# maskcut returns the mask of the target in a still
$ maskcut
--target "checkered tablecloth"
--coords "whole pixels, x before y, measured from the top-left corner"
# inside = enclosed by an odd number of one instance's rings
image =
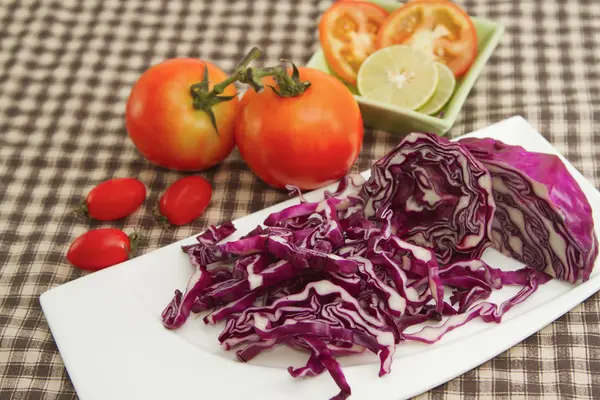
[[[152,220],[151,206],[166,187],[182,175],[158,169],[141,158],[127,137],[124,124],[125,103],[133,82],[149,66],[167,58],[182,56],[209,59],[228,71],[251,46],[258,45],[264,50],[263,63],[272,64],[282,57],[305,63],[318,46],[316,26],[320,14],[329,6],[330,0],[0,0],[0,399],[66,399],[77,398],[41,310],[38,296],[48,289],[82,276],[83,272],[68,265],[64,257],[67,246],[77,236],[90,228],[105,226],[124,228],[128,232],[143,227],[150,239],[144,251],[153,250],[202,230],[208,224],[237,218],[285,199],[287,194],[270,189],[249,172],[236,151],[221,165],[202,174],[215,186],[212,204],[203,217],[186,227],[166,232]],[[594,0],[470,0],[461,3],[470,14],[500,21],[507,29],[502,41],[475,85],[450,135],[457,136],[516,114],[523,115],[593,182],[599,184],[600,136],[594,122],[600,117],[600,2]],[[600,398],[600,297],[596,295],[535,335],[487,363],[418,398]],[[128,219],[113,223],[82,223],[67,214],[96,183],[114,176],[138,176],[149,188],[148,204]],[[399,137],[385,132],[367,131],[358,166],[362,170],[393,147]]]

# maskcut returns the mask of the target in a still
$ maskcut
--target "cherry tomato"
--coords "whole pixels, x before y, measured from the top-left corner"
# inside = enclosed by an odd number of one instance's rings
[[[122,262],[128,259],[137,240],[137,234],[133,234],[129,236],[119,229],[105,228],[88,231],[74,240],[70,246],[67,253],[67,259],[72,265],[82,269],[96,271]]]
[[[184,225],[189,223],[201,215],[207,207],[210,201],[212,193],[212,188],[208,181],[199,176],[188,176],[177,181],[167,188],[165,192],[161,197],[159,201],[159,208],[160,214],[166,218],[172,225]]]
[[[206,65],[210,81],[209,88],[225,79],[227,75],[215,65],[202,60],[181,58],[166,61],[152,67],[145,72],[134,85],[128,100],[126,111],[126,125],[130,138],[142,155],[152,162],[163,167],[176,170],[202,170],[217,164],[227,157],[234,147],[233,128],[238,105],[237,98],[217,105],[212,108],[219,133],[213,127],[209,115],[204,111],[194,109],[190,91],[191,86],[202,81]],[[237,93],[235,86],[231,85],[225,89],[223,96],[233,96]]]
[[[335,73],[346,82],[352,85],[356,85],[357,73],[364,60],[377,49],[376,44],[377,33],[381,24],[388,15],[387,11],[381,7],[367,2],[360,2],[345,1],[335,3],[322,15],[319,27],[319,37],[328,64]]]
[[[141,206],[145,199],[146,195],[146,189],[143,183],[136,179],[132,178],[114,178],[101,183],[91,190],[88,194],[82,207],[79,211],[95,219],[106,221],[123,218],[131,214]]]
[[[445,63],[452,71],[457,78],[464,75],[472,65],[477,55],[477,32],[468,14],[457,5],[447,0],[417,0],[405,4],[393,12],[385,21],[379,31],[377,40],[379,48],[397,44],[409,44],[422,49],[433,56],[438,61]]]
[[[298,68],[301,81],[310,81],[311,85],[305,92],[296,97],[280,97],[266,85],[275,85],[271,77],[263,79],[266,89],[259,94],[249,89],[242,98],[240,114],[236,120],[235,137],[240,153],[248,165],[262,180],[275,187],[282,188],[286,185],[294,185],[302,189],[312,189],[324,186],[343,177],[356,159],[361,148],[364,130],[362,119],[358,106],[351,92],[336,78],[321,71],[309,68]]]

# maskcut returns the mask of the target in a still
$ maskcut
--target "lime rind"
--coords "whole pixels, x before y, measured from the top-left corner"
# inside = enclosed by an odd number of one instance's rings
[[[438,82],[438,71],[430,55],[418,49],[405,45],[396,45],[383,48],[370,55],[363,63],[358,73],[357,86],[361,95],[368,99],[379,101],[414,110],[424,106],[434,95]]]
[[[430,100],[424,105],[416,110],[425,114],[432,115],[437,113],[446,105],[453,95],[456,84],[456,79],[450,69],[443,63],[436,62],[435,65],[438,72],[438,84],[435,92]]]

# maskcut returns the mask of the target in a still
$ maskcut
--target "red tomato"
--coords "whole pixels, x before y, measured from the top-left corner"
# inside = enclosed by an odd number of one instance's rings
[[[379,31],[377,40],[379,48],[397,44],[408,44],[420,48],[429,53],[438,61],[445,63],[452,71],[457,78],[464,75],[472,65],[477,55],[477,32],[468,14],[458,6],[447,0],[417,0],[405,4],[393,12],[385,21]]]
[[[115,178],[101,183],[89,192],[85,199],[84,211],[92,218],[105,221],[123,218],[129,215],[139,208],[145,199],[146,195],[146,189],[143,183],[136,179],[132,178]]]
[[[67,258],[70,263],[75,266],[82,269],[95,271],[126,261],[129,257],[131,251],[133,238],[134,240],[136,234],[132,234],[131,239],[122,231],[118,229],[106,228],[102,228],[89,231],[75,239],[70,246],[67,253]]]
[[[182,59],[165,61],[148,69],[134,85],[127,104],[126,115],[126,125],[130,138],[143,156],[157,165],[174,170],[202,170],[217,164],[227,157],[234,147],[233,128],[238,105],[237,98],[217,105],[212,108],[215,116],[218,132],[214,128],[207,113],[193,108],[193,100],[189,90],[191,86],[203,80],[205,64],[208,70],[211,87],[228,77],[223,71],[211,63],[196,59]],[[225,89],[223,96],[231,96],[236,94],[236,87],[232,85]]]
[[[177,181],[170,186],[161,197],[159,203],[159,211],[172,225],[184,225],[189,223],[201,215],[207,207],[210,201],[212,193],[212,188],[208,181],[199,176],[188,176]]]
[[[319,27],[319,37],[328,64],[335,73],[346,82],[352,85],[356,85],[357,73],[364,60],[377,49],[376,43],[377,33],[381,24],[388,15],[387,11],[381,7],[371,3],[363,2],[342,1],[334,4],[322,15]]]
[[[240,114],[236,120],[235,133],[236,142],[242,156],[251,169],[263,180],[271,185],[281,188],[289,184],[304,189],[312,189],[324,186],[343,177],[356,159],[361,148],[364,130],[359,108],[351,92],[338,80],[332,76],[321,71],[309,68],[299,68],[301,81],[310,81],[311,85],[304,93],[296,97],[280,97],[266,86],[275,84],[271,77],[264,79],[266,89],[259,94],[249,89],[242,98]]]

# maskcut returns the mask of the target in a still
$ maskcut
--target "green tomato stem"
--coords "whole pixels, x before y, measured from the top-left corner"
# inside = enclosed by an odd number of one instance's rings
[[[294,97],[299,96],[305,92],[310,86],[310,82],[300,80],[297,67],[292,63],[292,74],[289,75],[285,64],[288,60],[282,60],[282,64],[274,67],[254,68],[248,67],[248,63],[261,56],[261,52],[257,47],[253,47],[248,53],[236,66],[232,74],[209,90],[209,82],[208,69],[205,67],[202,81],[191,86],[190,90],[193,106],[196,110],[200,110],[207,113],[216,132],[219,136],[216,119],[212,108],[219,104],[231,100],[237,96],[222,96],[226,88],[237,82],[249,85],[254,90],[257,92],[263,91],[264,86],[261,79],[272,75],[277,86],[269,86],[276,94],[282,97]]]
[[[137,254],[137,252],[142,241],[145,241],[147,238],[138,232],[134,232],[128,236],[130,242],[128,255],[129,259],[134,258]]]
[[[172,226],[167,218],[163,215],[162,215],[160,211],[158,202],[157,202],[153,209],[153,216],[157,222],[161,224],[165,230],[171,230]]]
[[[232,84],[243,79],[243,76],[247,68],[249,63],[255,59],[259,58],[261,55],[261,51],[257,47],[253,47],[249,52],[236,66],[232,75],[227,78],[223,81],[213,87],[211,94],[214,96],[222,94],[227,87]]]
[[[87,220],[91,219],[87,205],[87,204],[84,198],[76,208],[69,212],[69,215],[73,215],[75,218],[83,220]]]

